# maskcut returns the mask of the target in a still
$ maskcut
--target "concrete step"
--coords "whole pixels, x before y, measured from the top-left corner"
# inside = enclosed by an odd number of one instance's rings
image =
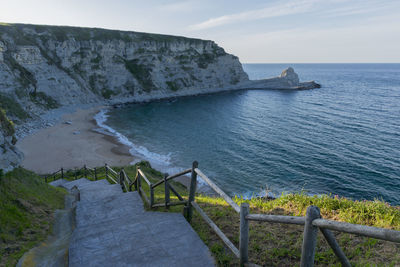
[[[148,212],[144,210],[143,203],[138,193],[134,192],[123,193],[120,185],[110,185],[108,181],[102,180],[92,182],[84,178],[70,182],[59,182],[60,186],[70,189],[76,185],[80,191],[80,199],[76,207],[75,219],[76,227],[72,235],[69,247],[69,266],[183,266],[215,266],[214,261],[208,249],[182,215],[176,213]]]
[[[71,240],[71,245],[69,251],[69,262],[70,266],[177,266],[214,266],[214,261],[210,253],[207,248],[181,214],[156,212],[147,212],[144,214],[138,214],[132,218],[125,218],[105,223],[99,223],[92,227],[88,226],[82,227],[77,227]]]
[[[143,206],[143,204],[140,198],[136,192],[129,192],[122,194],[122,193],[109,196],[100,200],[93,202],[78,202],[76,209],[76,224],[77,228],[92,225],[96,225],[100,223],[107,223],[111,221],[126,220],[134,220],[135,216],[139,216],[145,212]],[[116,221],[117,225],[120,224]]]
[[[91,181],[85,178],[82,178],[75,180],[65,183],[62,185],[60,186],[66,188],[67,190],[71,190],[75,185],[78,186],[78,187],[87,183],[90,183]]]
[[[80,191],[80,201],[83,202],[95,202],[118,194],[122,194],[123,193],[121,188],[120,185],[114,185],[109,185],[108,186],[102,185],[95,185],[90,187],[86,187],[81,190]]]
[[[69,182],[70,182],[70,181],[63,179],[59,179],[54,181],[49,183],[51,185],[55,187],[59,187]]]

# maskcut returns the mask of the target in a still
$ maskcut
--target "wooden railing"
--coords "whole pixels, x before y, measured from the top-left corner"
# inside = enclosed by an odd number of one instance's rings
[[[96,168],[90,168],[85,165],[81,168],[77,168],[66,171],[64,168],[62,168],[53,173],[48,175],[43,175],[46,182],[54,181],[58,179],[76,180],[79,177],[84,177],[93,180],[106,179],[114,183],[119,183],[116,181],[120,181],[120,175],[114,170],[105,163],[104,167]],[[127,177],[127,176],[122,168],[122,172],[126,175],[123,177]],[[99,175],[104,171],[104,176]]]
[[[240,266],[251,265],[256,265],[249,263],[248,251],[249,235],[249,222],[254,221],[275,223],[304,225],[303,241],[302,245],[301,262],[300,266],[313,266],[316,248],[318,229],[321,231],[324,237],[343,266],[352,266],[340,247],[331,230],[369,237],[393,242],[400,243],[400,231],[341,222],[330,220],[322,219],[319,208],[315,206],[308,206],[305,217],[259,214],[250,214],[249,203],[243,203],[239,206],[222,190],[198,168],[198,163],[194,161],[191,169],[187,169],[174,175],[164,175],[164,178],[155,183],[151,183],[142,170],[138,167],[135,179],[133,181],[122,168],[119,173],[111,168],[107,164],[101,168],[105,168],[105,176],[100,178],[97,174],[99,169],[92,169],[85,166],[81,169],[75,171],[75,179],[77,172],[83,171],[85,176],[90,174],[95,180],[105,178],[116,184],[119,183],[124,191],[132,191],[132,185],[143,198],[150,208],[163,207],[169,208],[171,206],[180,205],[184,205],[183,213],[189,223],[191,223],[193,215],[193,210],[196,210],[199,214],[232,252],[240,261]],[[195,201],[197,186],[197,179],[198,175],[205,182],[239,214],[240,221],[239,248],[237,248],[221,230]],[[191,173],[190,185],[188,198],[186,201],[169,182],[176,178]],[[165,194],[164,203],[155,203],[154,196],[154,189],[164,183]],[[60,170],[46,177],[46,183],[50,177],[66,178],[62,167]],[[142,187],[143,181],[149,186],[149,198],[146,194]],[[172,191],[180,201],[170,202],[170,192]]]
[[[190,173],[192,169],[188,169],[173,175],[168,176],[165,173],[164,178],[153,184],[150,181],[138,166],[137,174],[135,179],[133,183],[136,189],[139,193],[144,199],[151,209],[152,208],[157,207],[161,207],[165,206],[167,209],[171,206],[183,205],[187,205],[187,201],[182,197],[169,181],[186,174]],[[155,203],[154,195],[154,191],[156,187],[161,185],[164,184],[165,200],[163,204],[159,203]],[[148,198],[142,187],[142,179],[149,186],[150,195]],[[170,191],[179,199],[179,201],[171,202],[170,199]]]
[[[250,214],[249,203],[242,203],[240,207],[210,179],[198,168],[198,163],[194,162],[192,168],[191,184],[190,189],[186,215],[187,220],[190,222],[192,218],[192,209],[194,208],[222,240],[237,258],[239,258],[241,266],[248,265],[255,265],[249,263],[248,251],[249,235],[249,221],[256,221],[276,223],[304,225],[303,241],[300,266],[313,266],[316,248],[318,228],[320,230],[335,254],[343,266],[352,266],[343,252],[335,238],[331,230],[364,236],[393,242],[400,243],[400,231],[341,222],[330,220],[322,219],[319,208],[315,206],[308,206],[305,217],[261,214]],[[197,175],[199,176],[240,215],[240,220],[239,247],[238,249],[208,216],[195,201],[195,197],[197,180]]]

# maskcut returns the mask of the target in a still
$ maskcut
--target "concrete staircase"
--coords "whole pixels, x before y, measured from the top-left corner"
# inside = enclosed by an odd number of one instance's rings
[[[214,261],[208,249],[182,215],[177,213],[149,212],[144,210],[142,201],[137,192],[122,193],[120,185],[110,185],[107,180],[91,181],[84,178],[75,181],[57,180],[51,184],[55,186],[60,186],[70,190],[76,185],[80,192],[80,200],[77,204],[75,220],[76,226],[72,234],[69,249],[69,266],[82,266],[86,267],[93,266],[215,266]]]

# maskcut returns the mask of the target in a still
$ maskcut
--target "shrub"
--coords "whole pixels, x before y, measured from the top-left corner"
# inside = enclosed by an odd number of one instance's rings
[[[151,68],[148,67],[148,65],[140,64],[138,59],[133,59],[135,60],[125,60],[125,66],[128,71],[132,74],[142,87],[143,87],[144,91],[150,92],[151,90],[156,89],[156,88],[152,80],[151,72]]]
[[[7,118],[6,113],[3,109],[0,109],[0,121],[1,129],[3,129],[5,136],[13,136],[15,132],[15,130],[13,122]]]

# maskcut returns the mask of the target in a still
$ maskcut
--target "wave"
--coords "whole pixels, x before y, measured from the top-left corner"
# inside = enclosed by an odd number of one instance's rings
[[[101,109],[94,117],[97,124],[100,128],[94,130],[106,135],[110,135],[116,137],[120,143],[129,147],[129,153],[136,159],[130,163],[132,165],[143,160],[149,161],[152,167],[160,171],[165,173],[172,174],[177,173],[184,170],[184,168],[172,166],[171,159],[171,153],[164,155],[157,153],[149,151],[146,147],[135,144],[131,141],[124,135],[113,128],[107,125],[106,122],[109,116],[108,114],[109,109]],[[199,178],[199,184],[203,185],[206,183]]]

